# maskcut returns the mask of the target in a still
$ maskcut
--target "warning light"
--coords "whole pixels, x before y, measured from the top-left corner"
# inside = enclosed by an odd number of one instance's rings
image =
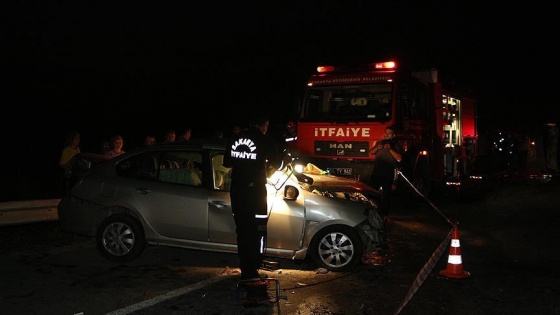
[[[395,69],[396,67],[396,63],[392,61],[387,61],[389,62],[384,62],[374,63],[374,68],[377,69]]]
[[[396,62],[392,61],[388,61],[384,62],[380,62],[363,64],[348,66],[350,65],[343,65],[331,66],[333,65],[325,66],[317,66],[317,72],[322,74],[329,73],[333,73],[335,72],[340,73],[347,72],[349,73],[357,71],[395,71],[397,66],[396,67]]]
[[[333,66],[318,66],[317,68],[317,72],[322,73],[331,72],[335,71],[335,67]]]

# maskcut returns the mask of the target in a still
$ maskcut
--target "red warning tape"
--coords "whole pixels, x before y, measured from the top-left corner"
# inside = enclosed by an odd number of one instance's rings
[[[448,234],[444,240],[436,249],[430,258],[420,271],[415,280],[396,311],[395,315],[400,313],[426,279],[442,256],[450,241],[451,235],[455,228],[453,228]]]

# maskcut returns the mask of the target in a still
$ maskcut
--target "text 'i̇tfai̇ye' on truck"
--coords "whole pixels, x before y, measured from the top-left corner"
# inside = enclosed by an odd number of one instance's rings
[[[477,183],[479,177],[470,174],[474,167],[474,162],[477,152],[476,98],[466,93],[444,88],[438,80],[438,72],[434,69],[410,72],[397,69],[396,62],[389,61],[355,66],[321,66],[309,78],[303,99],[298,108],[297,140],[288,144],[292,154],[304,162],[312,163],[331,174],[356,178],[367,183],[370,179],[375,162],[370,150],[377,141],[382,139],[385,127],[392,125],[396,127],[396,139],[406,151],[399,166],[402,174],[425,196],[440,187],[460,190]]]

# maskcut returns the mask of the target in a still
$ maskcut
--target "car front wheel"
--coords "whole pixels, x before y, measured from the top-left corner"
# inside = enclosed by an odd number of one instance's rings
[[[145,237],[139,222],[131,217],[123,215],[115,215],[106,219],[99,227],[96,237],[97,248],[101,255],[108,260],[119,263],[123,263],[128,262],[140,256],[145,248]]]
[[[322,230],[316,235],[311,243],[310,248],[311,256],[316,264],[331,271],[345,271],[350,269],[356,265],[361,259],[363,252],[363,248],[361,240],[357,232],[349,226],[329,226]]]

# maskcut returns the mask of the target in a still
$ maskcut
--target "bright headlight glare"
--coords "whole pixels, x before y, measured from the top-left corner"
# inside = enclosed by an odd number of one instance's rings
[[[304,169],[304,165],[300,164],[296,164],[295,166],[294,164],[294,171],[297,173],[302,173]]]

